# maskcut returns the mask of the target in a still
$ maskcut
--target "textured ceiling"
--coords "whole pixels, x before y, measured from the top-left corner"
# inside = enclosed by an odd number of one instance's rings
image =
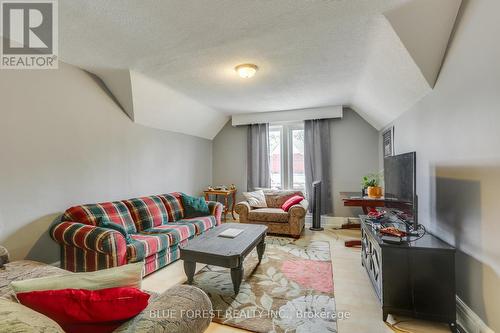
[[[430,89],[422,75],[383,14],[413,1],[411,0],[157,0],[104,1],[100,0],[59,0],[60,57],[65,61],[94,72],[104,69],[131,69],[155,80],[178,92],[227,115],[239,113],[284,110],[334,105],[353,105],[365,109],[358,111],[378,128],[395,116],[383,114],[387,101],[392,109],[404,107]],[[375,75],[386,72],[384,66],[394,66],[391,71],[397,73],[394,79],[416,85],[400,92],[398,81],[386,88],[395,89],[393,102],[390,91],[382,91],[383,101],[359,89],[381,88]],[[253,62],[261,68],[252,80],[243,80],[236,75],[233,69],[236,64]],[[387,53],[377,45],[389,48]]]

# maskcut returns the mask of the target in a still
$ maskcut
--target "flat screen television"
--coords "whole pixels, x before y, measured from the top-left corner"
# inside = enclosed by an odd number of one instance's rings
[[[416,192],[416,153],[412,152],[384,158],[384,162],[385,204],[386,208],[394,212],[398,217],[416,230],[418,225],[418,200]]]

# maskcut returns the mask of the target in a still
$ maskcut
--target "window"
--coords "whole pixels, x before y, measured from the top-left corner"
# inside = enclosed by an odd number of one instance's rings
[[[282,189],[292,189],[303,190],[305,186],[304,159],[304,134],[303,123],[298,124],[271,125],[269,131],[271,187]]]
[[[283,131],[281,126],[271,126],[269,130],[270,161],[271,183],[271,188],[282,188],[282,174],[282,156],[281,152],[282,140],[282,135]]]

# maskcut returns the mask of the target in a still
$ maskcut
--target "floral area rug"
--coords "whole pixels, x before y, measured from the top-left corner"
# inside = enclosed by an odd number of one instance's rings
[[[206,292],[213,303],[213,321],[251,331],[279,333],[284,332],[337,332],[335,304],[333,289],[333,278],[329,243],[324,241],[313,241],[305,244],[286,238],[266,237],[266,249],[260,266],[255,249],[244,261],[244,276],[238,296],[234,295],[229,269],[213,266],[207,266],[194,276],[194,284]]]

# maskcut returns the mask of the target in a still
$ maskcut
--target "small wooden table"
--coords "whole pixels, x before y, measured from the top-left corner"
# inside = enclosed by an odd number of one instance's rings
[[[265,239],[267,231],[267,226],[254,224],[232,223],[226,223],[212,229],[188,242],[185,246],[181,246],[180,251],[180,258],[184,260],[184,269],[188,279],[188,284],[192,284],[197,262],[212,265],[231,268],[231,277],[235,294],[238,294],[244,273],[243,264],[244,259],[256,246],[259,262],[260,264],[265,248]],[[241,233],[234,238],[219,237],[218,235],[228,228],[243,229]]]
[[[230,189],[228,190],[207,190],[203,191],[205,198],[206,201],[209,201],[210,197],[210,195],[215,195],[215,200],[217,201],[218,196],[223,196],[224,198],[224,221],[228,220],[227,219],[226,216],[230,211],[234,220],[236,220],[234,213],[235,206],[236,202],[236,194],[237,190],[235,189]],[[228,198],[231,197],[232,199],[231,209],[229,211]]]
[[[347,197],[349,198],[344,198],[342,199],[344,204],[344,206],[355,206],[360,207],[362,208],[365,215],[369,213],[369,208],[381,207],[385,207],[385,203],[384,198],[380,198],[358,197]]]
[[[343,196],[343,202],[344,206],[357,207],[361,207],[366,216],[369,212],[370,208],[380,207],[384,207],[385,203],[384,198],[370,198],[368,197],[354,196],[358,193],[354,192],[341,192],[341,196]],[[361,229],[361,224],[357,223],[347,223],[342,225],[342,229]],[[361,246],[361,240],[352,240],[350,241],[346,241],[345,244],[346,247],[357,247]]]

